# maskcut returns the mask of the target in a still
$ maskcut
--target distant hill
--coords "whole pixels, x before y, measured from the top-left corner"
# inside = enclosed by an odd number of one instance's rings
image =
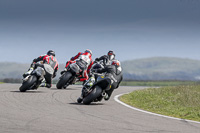
[[[11,78],[22,78],[23,73],[24,73],[29,69],[30,65],[30,64],[13,63],[11,63],[13,62],[0,62],[0,79]],[[59,69],[60,68],[58,72],[60,73],[60,70],[61,72],[64,68],[64,64],[60,64],[62,65],[59,65]]]
[[[121,62],[123,70],[124,78],[126,80],[200,80],[200,60],[195,60],[179,58],[158,57],[153,57],[155,58],[150,58],[131,60]],[[25,64],[6,62],[0,62],[0,79],[11,78],[22,78],[22,74],[27,71],[30,65],[31,64]],[[60,64],[59,66],[59,70],[56,78],[60,78],[60,73],[64,68],[64,64]]]
[[[0,62],[0,79],[7,78],[21,78],[23,73],[27,70],[30,65],[31,64],[22,64],[18,63],[4,62]]]
[[[148,58],[142,59],[130,60],[122,62],[122,66],[124,71],[124,77],[125,79],[136,80],[196,80],[200,79],[200,60],[195,60],[179,58],[159,57],[156,57],[152,58]]]

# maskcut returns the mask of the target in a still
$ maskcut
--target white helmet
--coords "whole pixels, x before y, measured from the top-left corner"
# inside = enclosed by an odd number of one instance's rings
[[[90,49],[86,49],[85,52],[86,54],[86,52],[91,54],[92,57],[92,51]]]
[[[111,60],[115,59],[115,56],[114,51],[110,50],[107,54],[109,58],[109,60]]]

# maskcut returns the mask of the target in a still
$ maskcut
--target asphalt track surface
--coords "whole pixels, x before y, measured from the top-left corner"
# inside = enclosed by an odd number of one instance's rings
[[[128,108],[120,104],[114,100],[114,96],[119,94],[124,93],[130,92],[139,89],[144,89],[144,87],[120,87],[116,90],[114,92],[110,100],[96,103],[89,105],[77,104],[76,101],[77,98],[80,94],[81,90],[81,86],[73,85],[75,86],[69,86],[69,88],[64,90],[57,90],[54,85],[51,89],[43,88],[39,88],[38,90],[28,91],[24,93],[19,92],[20,84],[0,84],[0,133],[200,133],[200,124],[198,123],[189,122],[182,120],[176,120],[157,116],[145,113]]]

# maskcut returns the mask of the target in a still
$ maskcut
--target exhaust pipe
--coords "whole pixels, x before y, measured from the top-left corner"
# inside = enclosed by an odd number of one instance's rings
[[[102,96],[105,97],[107,94],[104,92],[102,92]]]

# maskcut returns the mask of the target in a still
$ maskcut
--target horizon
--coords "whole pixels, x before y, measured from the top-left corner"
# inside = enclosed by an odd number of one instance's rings
[[[162,58],[177,59],[184,60],[189,60],[200,61],[200,59],[185,58],[179,57],[174,57],[160,56],[153,56],[155,57],[150,57],[138,58],[132,59],[121,61],[119,62],[123,62],[121,63],[130,61],[143,60],[149,59]],[[0,61],[0,63],[10,63],[25,64],[31,64],[31,62],[19,62],[5,61]],[[63,64],[62,65],[66,63],[67,62],[62,62],[60,63],[59,61],[59,64]]]

